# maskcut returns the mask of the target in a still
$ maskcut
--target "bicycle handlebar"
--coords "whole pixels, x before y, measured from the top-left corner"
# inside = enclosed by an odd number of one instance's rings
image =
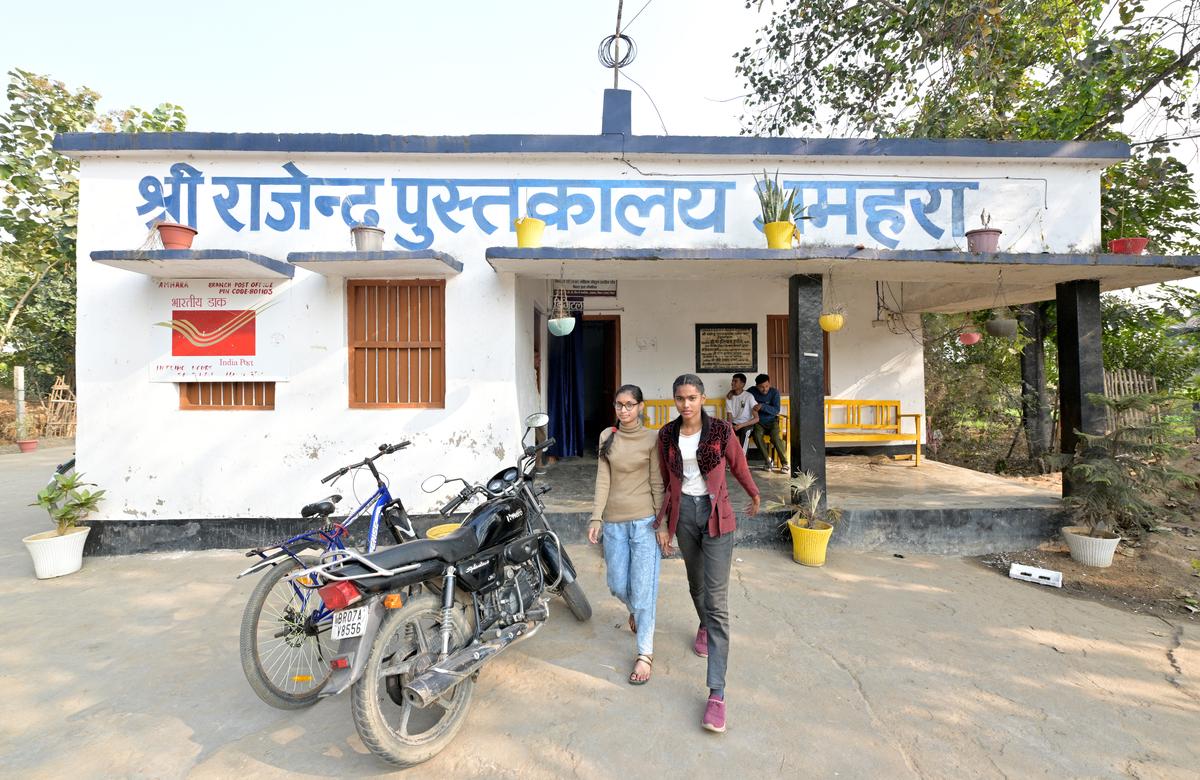
[[[379,445],[379,451],[376,455],[366,458],[360,462],[345,466],[328,475],[319,481],[324,484],[344,475],[352,469],[366,466],[386,454],[392,454],[411,445],[411,441],[406,440],[393,444],[385,444]]]

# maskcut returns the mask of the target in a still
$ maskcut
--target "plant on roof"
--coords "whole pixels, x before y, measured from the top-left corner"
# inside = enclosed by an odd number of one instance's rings
[[[755,190],[759,200],[763,225],[774,222],[791,222],[809,218],[803,215],[807,207],[797,203],[798,191],[793,189],[784,189],[778,181],[779,171],[771,178],[764,169],[763,180],[755,179]]]

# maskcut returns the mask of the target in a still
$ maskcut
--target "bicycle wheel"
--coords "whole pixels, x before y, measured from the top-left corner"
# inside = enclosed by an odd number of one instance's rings
[[[335,644],[330,638],[330,622],[327,618],[318,624],[313,615],[323,604],[316,591],[298,586],[284,579],[289,573],[315,564],[315,559],[301,558],[302,564],[291,559],[276,565],[265,574],[253,591],[244,611],[240,633],[240,654],[243,671],[252,689],[265,703],[280,709],[298,709],[314,704],[331,673],[329,662],[335,652]]]

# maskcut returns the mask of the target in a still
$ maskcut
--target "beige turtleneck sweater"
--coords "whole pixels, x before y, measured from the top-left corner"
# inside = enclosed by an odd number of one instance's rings
[[[657,431],[645,429],[640,420],[632,426],[621,425],[614,435],[612,428],[605,428],[600,437],[601,447],[610,436],[615,437],[606,457],[599,457],[591,522],[627,522],[657,514],[662,502],[663,488],[657,443]]]

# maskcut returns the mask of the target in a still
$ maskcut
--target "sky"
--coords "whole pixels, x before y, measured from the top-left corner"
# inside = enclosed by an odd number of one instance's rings
[[[185,107],[191,131],[330,132],[382,134],[599,133],[603,89],[612,86],[612,74],[597,61],[597,45],[615,29],[617,0],[549,0],[426,2],[227,0],[157,4],[63,0],[49,14],[42,4],[0,0],[0,66],[30,70],[100,92],[104,109],[176,103]],[[624,20],[646,7],[627,29],[639,51],[627,73],[647,90],[663,116],[661,123],[646,94],[623,79],[622,87],[633,90],[633,131],[642,134],[699,135],[738,134],[739,97],[745,89],[734,74],[734,53],[753,40],[754,28],[767,18],[738,0],[626,0]]]

